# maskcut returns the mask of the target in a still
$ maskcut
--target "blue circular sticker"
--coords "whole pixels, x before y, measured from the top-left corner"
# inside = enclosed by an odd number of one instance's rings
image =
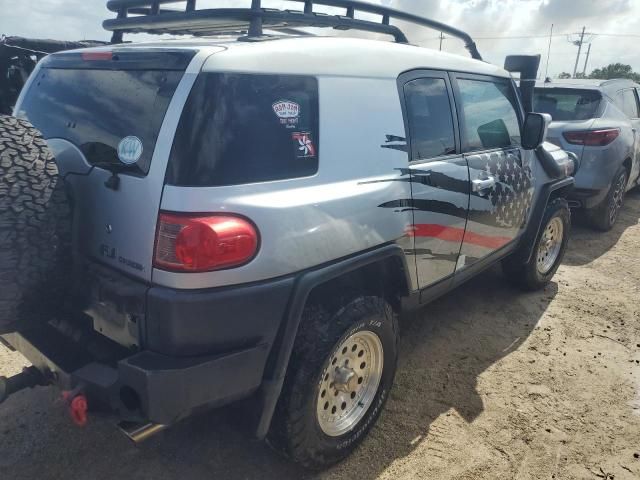
[[[118,157],[121,162],[127,165],[135,164],[140,158],[143,152],[143,145],[141,140],[135,136],[127,136],[120,141],[118,145]]]

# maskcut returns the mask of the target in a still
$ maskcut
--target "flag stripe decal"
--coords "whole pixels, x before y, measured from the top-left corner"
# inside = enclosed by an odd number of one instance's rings
[[[465,233],[464,229],[455,227],[451,227],[435,224],[415,224],[410,228],[409,235],[417,237],[424,237],[435,238],[447,241],[456,242],[463,242],[487,248],[496,249],[500,248],[511,241],[509,237],[492,236],[484,235],[468,231]]]

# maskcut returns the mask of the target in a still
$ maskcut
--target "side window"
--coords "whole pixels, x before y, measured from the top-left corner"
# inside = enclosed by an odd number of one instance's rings
[[[517,112],[513,103],[512,91],[508,82],[478,80],[458,79],[458,83],[464,119],[467,149],[473,151],[507,147],[520,144],[520,129]]]
[[[180,186],[225,186],[305,177],[317,173],[319,162],[319,111],[318,82],[314,77],[286,75],[262,75],[206,72],[199,75],[184,108],[174,141],[167,171],[167,183]]]
[[[456,152],[454,131],[453,114],[445,80],[440,78],[422,78],[408,82],[404,87],[404,91],[410,133],[412,160],[428,159]]]
[[[634,89],[627,89],[619,92],[616,97],[616,103],[619,108],[630,118],[636,118],[640,117],[638,109],[638,103],[635,91]]]

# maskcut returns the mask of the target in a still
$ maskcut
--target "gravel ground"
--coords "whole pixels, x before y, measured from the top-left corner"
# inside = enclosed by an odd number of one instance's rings
[[[274,455],[264,444],[250,440],[227,409],[188,420],[136,447],[115,430],[109,419],[94,418],[83,430],[71,425],[56,390],[40,388],[15,395],[0,407],[0,479],[126,478],[149,479],[339,478],[532,479],[640,479],[640,454],[640,193],[630,193],[618,224],[609,234],[599,234],[576,225],[565,263],[546,291],[522,295],[510,285],[494,269],[402,321],[401,357],[396,384],[381,420],[355,454],[339,466],[314,477]],[[0,376],[15,373],[25,365],[25,359],[0,347]]]

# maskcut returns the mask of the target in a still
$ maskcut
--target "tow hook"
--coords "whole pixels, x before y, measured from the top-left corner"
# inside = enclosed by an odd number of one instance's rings
[[[82,388],[77,388],[71,391],[66,391],[62,393],[63,400],[67,403],[72,421],[78,426],[82,427],[86,425],[88,420],[88,402],[86,397],[82,392]]]
[[[29,388],[33,388],[37,386],[44,386],[48,384],[45,377],[36,367],[31,366],[23,369],[23,371],[13,376],[9,377],[0,376],[0,404],[4,402],[9,396],[22,390]]]

